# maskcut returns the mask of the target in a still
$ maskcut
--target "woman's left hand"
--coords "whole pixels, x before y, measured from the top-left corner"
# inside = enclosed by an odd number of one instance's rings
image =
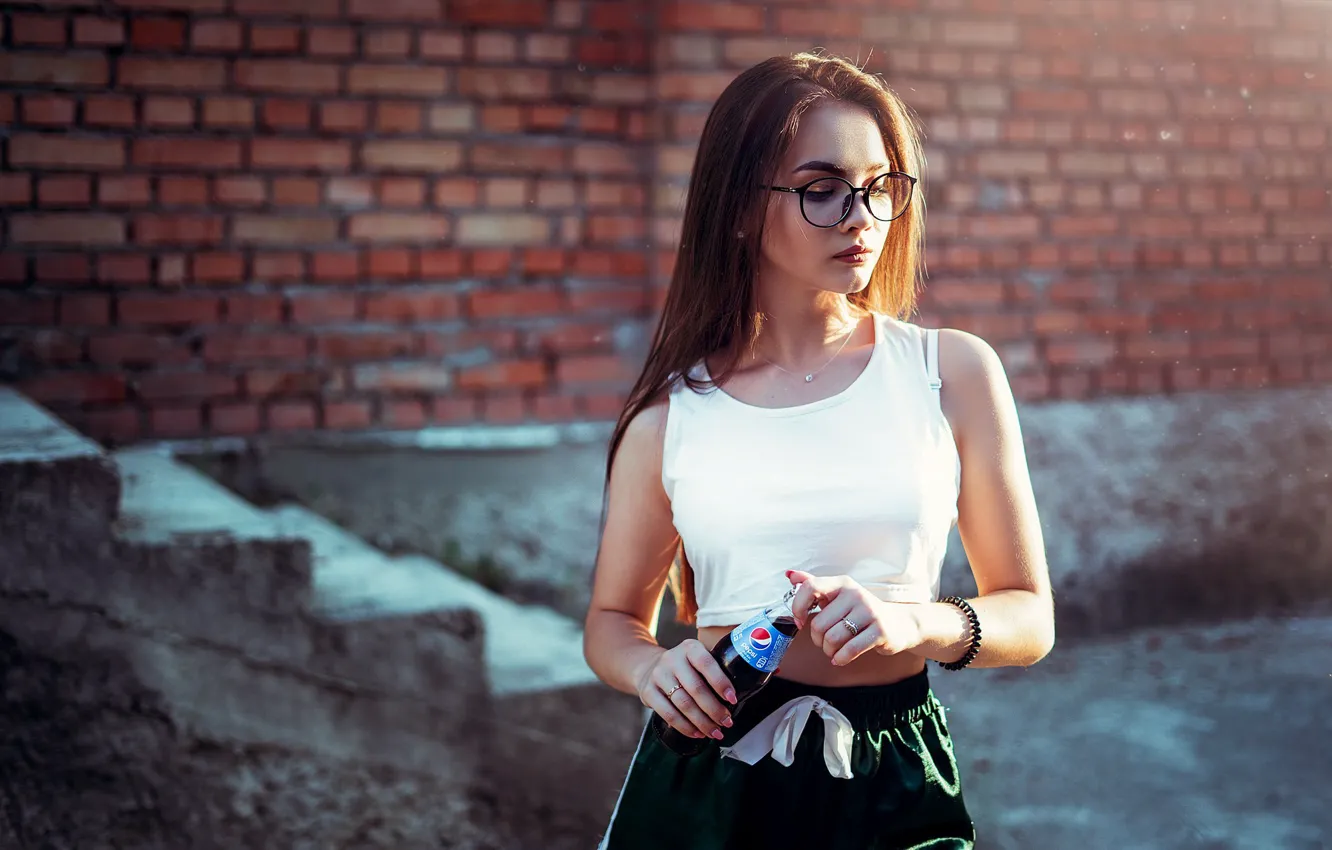
[[[884,655],[893,655],[921,645],[922,631],[912,603],[885,603],[849,576],[817,577],[801,571],[788,571],[786,575],[793,585],[801,586],[792,602],[792,610],[797,621],[836,666],[843,666],[871,650]],[[810,619],[809,610],[816,604],[822,609]],[[855,633],[843,622],[844,618],[856,626]]]

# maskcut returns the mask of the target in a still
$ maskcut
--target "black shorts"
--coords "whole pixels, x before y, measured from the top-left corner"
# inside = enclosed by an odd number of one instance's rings
[[[643,733],[600,850],[719,850],[843,848],[847,850],[971,850],[976,836],[962,796],[958,770],[942,706],[930,689],[926,671],[902,681],[884,686],[826,687],[804,685],[776,678],[742,707],[722,742],[697,756],[682,759],[662,744],[648,725]],[[722,756],[719,747],[731,745],[781,705],[806,694],[820,697],[846,717],[854,731],[850,748],[851,778],[834,778],[825,761],[824,720],[812,714],[797,742],[789,768],[768,755],[753,765]]]

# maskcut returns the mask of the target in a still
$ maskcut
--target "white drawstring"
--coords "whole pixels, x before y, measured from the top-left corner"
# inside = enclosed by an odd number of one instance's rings
[[[824,759],[830,774],[836,778],[852,779],[851,764],[851,748],[854,731],[848,718],[822,698],[810,694],[789,701],[775,710],[743,736],[733,746],[720,748],[722,755],[753,765],[770,752],[775,760],[788,768],[793,762],[795,748],[812,712],[817,711],[824,723]]]

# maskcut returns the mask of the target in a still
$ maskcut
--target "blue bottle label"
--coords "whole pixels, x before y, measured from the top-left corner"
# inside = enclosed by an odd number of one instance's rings
[[[764,613],[760,613],[735,628],[731,634],[732,643],[738,654],[754,668],[765,671],[775,670],[780,663],[792,639],[778,631]]]

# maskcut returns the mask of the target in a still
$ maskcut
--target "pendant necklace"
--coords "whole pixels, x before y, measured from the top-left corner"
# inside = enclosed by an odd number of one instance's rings
[[[841,346],[835,354],[822,366],[818,369],[804,375],[804,381],[808,383],[812,381],[816,375],[829,365],[842,351],[855,331],[854,327],[846,336]],[[789,374],[799,374],[785,369],[761,354],[759,357],[780,370]]]

